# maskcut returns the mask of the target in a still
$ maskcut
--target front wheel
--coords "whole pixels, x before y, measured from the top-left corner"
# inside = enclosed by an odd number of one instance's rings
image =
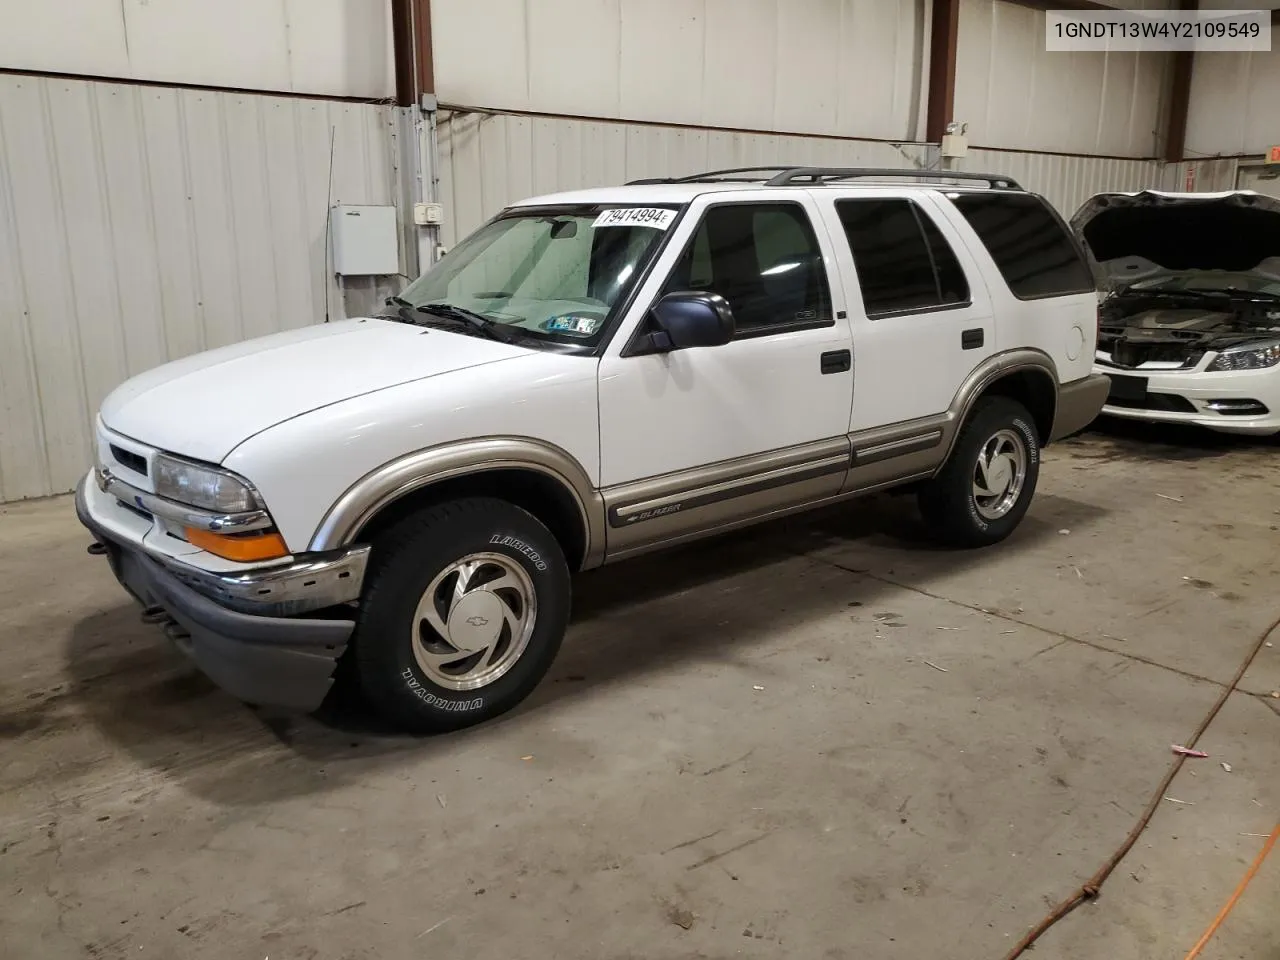
[[[938,475],[919,492],[919,503],[925,520],[943,540],[957,546],[976,547],[997,543],[1009,536],[1022,520],[1035,492],[1040,462],[1039,438],[1030,414],[1021,404],[1009,398],[996,396],[980,399],[960,431],[949,458]]]
[[[526,697],[550,668],[566,629],[570,605],[570,575],[559,544],[543,524],[527,512],[502,500],[478,498],[442,503],[409,517],[376,543],[354,643],[354,661],[361,688],[374,707],[399,727],[412,732],[438,732],[470,726],[508,711]]]

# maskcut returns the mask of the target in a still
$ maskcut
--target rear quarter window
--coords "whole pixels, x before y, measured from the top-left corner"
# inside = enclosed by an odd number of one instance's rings
[[[1032,194],[992,192],[953,195],[951,199],[987,249],[1013,295],[1019,299],[1028,300],[1093,292],[1095,288],[1092,275],[1066,225],[1042,198]]]

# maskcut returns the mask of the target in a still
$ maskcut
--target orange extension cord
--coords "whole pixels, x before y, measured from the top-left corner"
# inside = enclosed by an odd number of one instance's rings
[[[1018,942],[1006,956],[1005,960],[1017,960],[1049,929],[1080,905],[1098,897],[1102,885],[1135,844],[1150,822],[1168,788],[1186,760],[1186,756],[1180,755],[1175,758],[1165,776],[1153,794],[1138,821],[1120,846],[1088,881],[1083,884],[1069,897],[1056,907]],[[1183,742],[1193,748],[1224,706],[1263,647],[1268,637],[1280,627],[1279,617],[1261,633],[1251,651],[1241,664],[1230,684],[1225,687],[1218,699],[1203,719],[1191,737]],[[1209,937],[1233,905],[1239,894],[1239,890],[1205,938]],[[1259,864],[1276,840],[1274,831],[1259,859]],[[1256,871],[1256,864],[1244,882],[1248,882]]]
[[[1280,833],[1280,823],[1278,823],[1227,902],[1219,912],[1209,927],[1185,958],[1185,960],[1195,960],[1234,907],[1248,885],[1258,871],[1263,862],[1274,846]]]

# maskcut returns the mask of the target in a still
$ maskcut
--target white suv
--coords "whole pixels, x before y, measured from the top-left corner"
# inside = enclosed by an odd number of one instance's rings
[[[389,303],[383,315],[300,329],[182,359],[126,382],[104,402],[97,426],[97,464],[78,489],[77,511],[121,582],[212,680],[245,701],[309,710],[321,703],[341,660],[373,704],[403,728],[420,731],[460,728],[509,710],[534,688],[554,658],[569,620],[571,572],[875,490],[914,483],[925,518],[947,541],[977,547],[1008,537],[1027,510],[1037,482],[1040,446],[1087,426],[1107,397],[1107,377],[1093,375],[1097,298],[1077,242],[1046,202],[999,175],[770,167],[534,198],[505,209]]]

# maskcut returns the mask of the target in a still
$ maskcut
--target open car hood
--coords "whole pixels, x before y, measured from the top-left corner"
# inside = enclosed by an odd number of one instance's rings
[[[1145,191],[1136,193],[1104,193],[1090,198],[1073,216],[1070,224],[1085,248],[1101,290],[1112,290],[1131,282],[1190,271],[1217,270],[1236,272],[1255,272],[1280,281],[1280,200],[1250,191],[1233,191],[1216,193],[1175,193]]]

